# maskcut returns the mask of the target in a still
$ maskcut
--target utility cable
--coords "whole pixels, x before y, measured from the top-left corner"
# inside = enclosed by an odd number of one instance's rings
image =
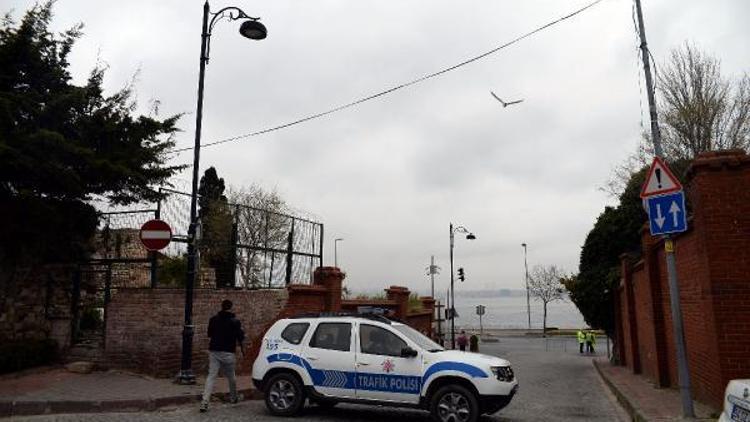
[[[212,142],[201,144],[201,148],[209,147],[236,141],[247,138],[262,135],[332,114],[343,110],[386,95],[398,90],[409,87],[457,69],[484,58],[493,54],[537,33],[573,17],[591,8],[604,0],[596,0],[581,8],[575,11],[537,28],[501,45],[479,55],[473,57],[451,66],[423,76],[408,82],[397,85],[387,89],[326,111],[307,116],[294,121],[265,129],[240,135]],[[177,153],[191,150],[195,147],[187,147],[172,150],[168,153]]]

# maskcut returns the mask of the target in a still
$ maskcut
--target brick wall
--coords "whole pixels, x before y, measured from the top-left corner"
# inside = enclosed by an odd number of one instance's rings
[[[740,150],[702,154],[692,164],[688,172],[689,188],[687,194],[692,210],[690,230],[675,238],[675,253],[688,361],[694,398],[720,408],[724,389],[729,380],[735,378],[750,378],[750,268],[750,157]],[[617,312],[619,334],[622,338],[617,352],[625,356],[624,363],[635,372],[642,368],[643,374],[660,386],[677,386],[676,356],[663,240],[650,237],[647,227],[642,236],[643,253],[641,262],[634,263],[625,256],[622,260],[622,279],[617,300],[619,305]]]
[[[181,336],[183,325],[185,293],[183,289],[121,289],[114,295],[107,309],[107,323],[105,350],[108,361],[114,366],[128,368],[159,376],[174,376],[179,371],[181,351]],[[225,299],[233,300],[233,311],[243,323],[243,327],[250,341],[257,339],[268,324],[274,321],[287,304],[288,292],[284,290],[196,290],[193,307],[193,322],[195,326],[195,334],[193,344],[193,369],[198,373],[206,371],[208,339],[206,333],[209,318],[219,311],[221,301]],[[240,366],[240,372],[248,372],[250,360],[245,359]],[[252,348],[260,347],[256,342]]]
[[[240,361],[239,373],[248,373],[259,350],[263,333],[278,319],[304,313],[335,312],[346,310],[356,311],[356,306],[363,305],[365,301],[342,301],[341,295],[344,273],[333,267],[322,267],[315,270],[313,285],[291,285],[285,290],[226,290],[196,289],[193,306],[193,321],[195,328],[193,347],[193,368],[196,373],[206,372],[208,339],[206,335],[208,319],[217,312],[223,299],[231,299],[234,304],[233,310],[242,322],[247,336],[248,354]],[[112,366],[129,368],[158,376],[174,376],[180,368],[181,343],[184,309],[184,289],[119,289],[107,308],[107,324],[105,344],[106,357]],[[392,308],[395,316],[402,319],[420,331],[430,335],[435,301],[431,298],[421,298],[423,310],[416,312],[408,312],[409,289],[392,285],[385,294],[392,299],[367,304]]]

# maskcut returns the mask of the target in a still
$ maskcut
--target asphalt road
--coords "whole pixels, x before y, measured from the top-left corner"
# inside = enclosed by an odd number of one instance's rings
[[[593,367],[590,356],[579,355],[574,339],[502,338],[499,343],[483,344],[481,352],[509,359],[520,382],[520,391],[507,408],[492,416],[481,418],[486,422],[517,421],[626,421],[627,416],[603,383]],[[205,414],[198,413],[198,406],[186,406],[167,411],[138,413],[40,416],[14,419],[20,421],[36,422],[47,421],[201,421],[289,421],[289,419],[273,417],[268,414],[262,401],[249,401],[234,405],[216,404]],[[391,422],[395,420],[406,420],[418,422],[430,422],[428,413],[416,410],[342,404],[333,409],[325,410],[315,407],[308,407],[304,415],[293,421],[364,422]]]

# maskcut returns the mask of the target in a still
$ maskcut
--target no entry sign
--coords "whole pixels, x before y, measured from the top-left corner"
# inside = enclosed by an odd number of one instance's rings
[[[140,239],[145,248],[151,251],[156,251],[165,248],[170,243],[172,235],[171,227],[165,222],[161,220],[154,219],[143,224],[140,231]]]

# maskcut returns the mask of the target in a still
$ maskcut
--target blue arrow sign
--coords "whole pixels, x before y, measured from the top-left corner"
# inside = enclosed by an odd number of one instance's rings
[[[650,229],[652,236],[683,232],[687,230],[687,221],[684,192],[680,191],[674,193],[660,196],[647,197],[647,202],[649,217]]]

